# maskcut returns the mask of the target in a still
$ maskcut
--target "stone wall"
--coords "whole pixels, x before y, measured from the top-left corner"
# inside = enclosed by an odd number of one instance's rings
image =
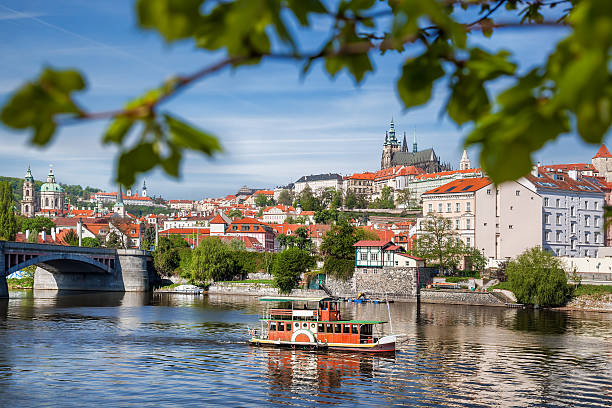
[[[210,286],[208,290],[208,294],[246,295],[249,296],[279,296],[280,294],[278,289],[268,284],[244,283],[218,282]],[[291,296],[306,297],[313,297],[328,296],[321,290],[307,290],[295,289],[291,292]]]
[[[271,274],[263,272],[256,272],[254,273],[250,273],[247,275],[247,279],[250,280],[271,280],[274,278]]]
[[[436,290],[422,289],[420,293],[420,299],[422,303],[464,304],[473,305],[502,306],[506,304],[489,292],[476,292],[457,290],[450,290],[446,289]]]
[[[354,297],[355,295],[354,279],[350,279],[345,281],[330,276],[326,276],[325,286],[329,289],[334,296],[343,297]]]

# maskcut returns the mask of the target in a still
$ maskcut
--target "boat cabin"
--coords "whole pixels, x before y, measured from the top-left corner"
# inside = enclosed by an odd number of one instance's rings
[[[382,321],[370,321],[342,320],[338,308],[338,301],[331,298],[270,298],[259,299],[265,301],[282,301],[291,303],[291,308],[275,309],[270,309],[267,315],[262,319],[263,329],[267,331],[267,339],[277,341],[312,342],[316,340],[323,343],[338,343],[365,344],[374,342],[373,331],[373,324],[386,323]],[[308,303],[317,303],[316,308],[308,308]]]

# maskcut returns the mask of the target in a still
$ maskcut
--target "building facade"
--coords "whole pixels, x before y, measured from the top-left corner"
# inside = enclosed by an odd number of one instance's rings
[[[342,176],[336,173],[326,173],[328,174],[323,174],[304,176],[302,177],[294,183],[294,192],[298,194],[308,186],[312,192],[317,194],[329,188],[336,190],[342,190],[343,180]]]
[[[21,214],[26,217],[34,217],[35,213],[39,208],[39,203],[37,195],[35,188],[34,181],[31,171],[30,166],[28,166],[23,185],[22,189]]]

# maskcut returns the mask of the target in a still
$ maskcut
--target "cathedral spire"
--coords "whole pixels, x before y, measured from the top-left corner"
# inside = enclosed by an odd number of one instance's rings
[[[416,126],[413,131],[413,153],[417,153],[418,149],[417,148],[416,129]]]
[[[406,152],[408,151],[407,149],[407,145],[406,132],[404,132],[403,142],[402,147],[402,152]]]

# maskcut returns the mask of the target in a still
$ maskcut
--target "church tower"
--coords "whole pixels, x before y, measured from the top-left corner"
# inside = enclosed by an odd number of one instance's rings
[[[392,165],[393,154],[400,151],[401,147],[400,143],[396,138],[393,118],[392,118],[389,129],[386,133],[385,141],[383,145],[383,150],[381,162],[381,169],[389,168],[393,166]]]
[[[29,165],[24,179],[22,191],[21,214],[26,217],[34,217],[37,210],[37,202],[34,181],[31,170]]]
[[[417,148],[416,129],[417,128],[414,128],[413,135],[413,153],[417,153],[418,149]]]
[[[118,191],[115,205],[113,207],[113,212],[117,214],[122,217],[126,217],[126,210],[123,201],[123,196],[122,187],[120,184],[119,187]]]
[[[460,161],[460,170],[464,170],[471,169],[471,163],[467,154],[466,150],[464,149],[461,160]]]
[[[143,180],[142,195],[142,197],[147,197],[147,191],[146,180]]]

